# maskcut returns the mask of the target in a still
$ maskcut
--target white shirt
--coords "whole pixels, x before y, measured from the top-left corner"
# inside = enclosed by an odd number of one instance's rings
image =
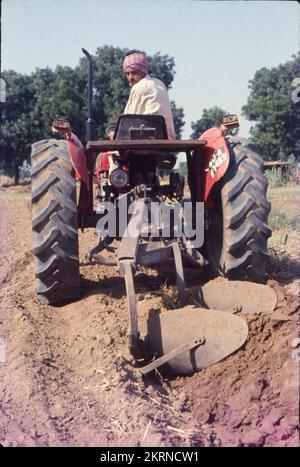
[[[125,114],[139,114],[162,115],[165,119],[168,136],[169,139],[175,139],[175,134],[173,118],[171,107],[167,90],[164,84],[161,80],[154,78],[149,75],[147,75],[137,83],[132,86],[129,98],[124,111]]]

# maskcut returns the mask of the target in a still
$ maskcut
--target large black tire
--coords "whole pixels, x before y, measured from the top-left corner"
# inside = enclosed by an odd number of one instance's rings
[[[216,206],[222,206],[222,212],[216,213],[214,217],[216,221],[211,223],[205,233],[204,253],[210,265],[222,275],[234,280],[248,280],[258,282],[266,282],[265,262],[267,257],[267,240],[271,235],[271,231],[268,226],[268,216],[271,206],[266,197],[268,182],[266,177],[263,173],[263,161],[255,150],[255,146],[247,140],[235,137],[231,137],[228,142],[231,154],[230,166],[226,174],[214,188],[213,196]]]
[[[35,273],[36,281],[36,290],[40,302],[55,305],[80,297],[80,282],[76,194],[76,181],[74,177],[74,172],[67,149],[67,141],[51,139],[38,142],[32,145],[32,215],[33,247],[36,263]]]

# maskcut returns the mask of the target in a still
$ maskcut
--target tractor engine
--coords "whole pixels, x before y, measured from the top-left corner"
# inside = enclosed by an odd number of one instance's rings
[[[157,195],[158,196],[168,196],[172,199],[181,199],[183,195],[184,178],[172,170],[176,162],[176,155],[156,150],[140,149],[130,149],[132,148],[119,151],[100,153],[97,158],[94,175],[99,188],[97,198],[101,201],[107,201],[112,199],[123,193],[127,193],[133,190],[137,197]],[[163,117],[154,115],[122,115],[118,121],[114,137],[114,141],[127,141],[167,139],[167,132],[165,122]],[[159,177],[169,176],[169,184],[160,185]]]

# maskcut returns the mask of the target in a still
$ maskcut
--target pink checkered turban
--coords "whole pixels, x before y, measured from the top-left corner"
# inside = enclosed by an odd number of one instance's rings
[[[145,54],[141,52],[135,52],[131,54],[126,56],[124,60],[123,67],[124,73],[129,68],[142,74],[147,74],[149,66],[147,59]]]

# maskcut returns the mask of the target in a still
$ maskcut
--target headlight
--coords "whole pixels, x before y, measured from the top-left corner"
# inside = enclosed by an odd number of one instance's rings
[[[120,168],[117,168],[112,171],[109,178],[110,180],[111,185],[116,188],[120,189],[124,187],[128,184],[128,176],[127,172]]]

